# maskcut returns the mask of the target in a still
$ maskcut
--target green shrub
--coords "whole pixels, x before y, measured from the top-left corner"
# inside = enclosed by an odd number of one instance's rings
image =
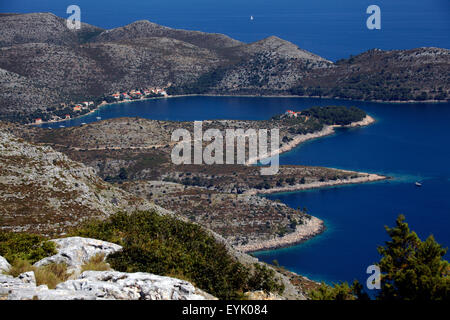
[[[338,284],[334,284],[334,286],[330,286],[324,283],[322,283],[319,287],[308,292],[310,299],[315,300],[335,300],[339,301],[348,300],[367,300],[368,296],[362,292],[362,285],[356,280],[351,286],[346,282]]]
[[[48,241],[43,237],[38,235],[23,233],[6,232],[0,231],[0,255],[11,262],[17,259],[25,260],[32,264],[46,257],[56,254],[55,243]]]
[[[255,263],[253,266],[254,268],[253,272],[248,281],[248,286],[254,291],[258,290],[262,290],[266,292],[275,292],[281,294],[284,290],[284,284],[276,280],[274,270],[267,268],[266,266]]]
[[[385,242],[385,246],[380,246],[378,250],[382,257],[378,265],[381,272],[381,289],[377,296],[377,300],[403,300],[426,301],[440,300],[448,301],[450,297],[450,264],[444,259],[447,249],[436,242],[433,236],[429,236],[425,241],[421,240],[415,232],[411,231],[402,214],[396,219],[396,226],[391,228],[385,227],[391,240]],[[323,284],[317,289],[309,292],[310,298],[316,300],[354,300],[369,299],[362,289],[362,285],[355,281],[351,287],[347,283],[337,284],[333,287]]]
[[[328,125],[347,125],[353,122],[361,121],[366,117],[366,113],[362,110],[358,108],[354,107],[348,108],[344,106],[328,106],[324,107],[313,107],[306,110],[302,111],[302,114],[317,119],[322,123]]]
[[[403,215],[398,216],[395,227],[390,228],[385,226],[385,228],[391,240],[385,242],[385,246],[379,246],[378,251],[382,257],[378,265],[381,271],[381,289],[377,299],[380,300],[437,300],[450,301],[450,265],[448,261],[444,259],[447,249],[435,241],[434,237],[431,235],[423,242],[415,232],[410,230],[408,223],[406,223]]]
[[[117,243],[123,246],[122,250],[108,256],[107,260],[113,269],[124,272],[146,272],[175,277],[188,280],[201,289],[221,299],[235,299],[243,297],[243,292],[262,289],[269,290],[275,288],[278,292],[281,287],[275,286],[276,281],[273,277],[273,272],[256,268],[257,272],[255,275],[246,267],[231,256],[224,245],[218,242],[205,230],[197,225],[185,222],[166,216],[162,216],[152,211],[144,211],[131,214],[119,213],[112,216],[109,221],[96,221],[90,222],[74,233],[79,236],[94,238]]]

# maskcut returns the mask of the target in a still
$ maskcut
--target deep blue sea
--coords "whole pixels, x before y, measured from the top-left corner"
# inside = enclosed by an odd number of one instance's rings
[[[335,60],[357,54],[372,48],[389,49],[406,49],[425,46],[432,46],[450,48],[450,0],[444,0],[313,0],[232,0],[222,1],[200,0],[130,0],[126,1],[118,0],[1,0],[0,5],[0,12],[51,12],[62,17],[69,17],[65,10],[69,5],[76,4],[81,8],[81,21],[105,28],[112,28],[121,26],[143,19],[171,27],[210,32],[223,33],[245,42],[251,42],[275,35],[292,42],[302,48],[334,61]],[[381,8],[381,30],[367,30],[366,21],[369,16],[366,12],[367,7],[374,4]]]
[[[405,215],[412,228],[423,238],[431,234],[444,246],[450,246],[450,150],[449,146],[450,132],[450,103],[430,104],[396,104],[361,102],[326,99],[294,98],[217,97],[202,97],[198,96],[151,100],[106,106],[91,115],[65,122],[65,127],[96,121],[98,116],[104,119],[126,116],[138,116],[152,119],[169,120],[244,119],[267,119],[288,109],[300,110],[313,106],[336,105],[356,106],[364,109],[378,121],[369,127],[338,130],[334,135],[310,141],[281,156],[280,163],[314,165],[348,169],[388,175],[392,180],[366,184],[326,188],[307,191],[269,195],[270,199],[278,199],[292,207],[306,207],[309,213],[324,220],[327,228],[325,233],[305,243],[289,248],[256,253],[257,258],[269,262],[276,260],[283,266],[317,280],[330,282],[342,280],[351,281],[356,278],[365,283],[367,267],[380,259],[375,248],[387,240],[384,225],[392,226],[400,212]],[[420,189],[413,184],[420,180],[423,185]]]

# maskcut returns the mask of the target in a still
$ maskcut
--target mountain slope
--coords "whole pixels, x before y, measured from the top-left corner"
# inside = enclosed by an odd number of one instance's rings
[[[272,36],[263,40],[233,48],[229,50],[232,55],[241,59],[237,64],[227,68],[222,74],[220,80],[217,80],[211,89],[216,92],[223,93],[260,93],[267,94],[284,92],[298,83],[299,79],[305,78],[310,70],[329,68],[332,64],[331,62],[318,56],[299,48],[295,45],[287,41]]]
[[[81,30],[69,30],[66,26],[66,20],[49,13],[31,13],[27,14],[0,14],[0,30],[3,30],[0,34],[0,47],[29,43],[46,43],[60,45],[75,45],[88,39],[102,32],[103,29],[83,23]]]
[[[14,116],[18,113],[31,113],[39,109],[43,106],[58,104],[61,100],[60,94],[42,85],[37,81],[7,70],[0,68],[0,118],[10,116],[11,121],[17,118]]]
[[[292,94],[307,95],[316,95],[365,100],[400,101],[413,100],[417,101],[432,100],[445,100],[450,98],[450,50],[438,48],[416,48],[418,49],[385,51],[377,49],[370,50],[354,57],[336,62],[332,68],[314,71],[306,78],[301,81],[298,86],[291,90]]]
[[[93,218],[104,219],[119,211],[133,212],[137,210],[155,210],[158,215],[173,215],[178,219],[187,221],[181,217],[176,216],[171,212],[130,194],[107,183],[97,177],[93,169],[71,160],[61,153],[54,151],[51,147],[35,145],[18,138],[11,134],[9,125],[0,124],[0,231],[18,231],[48,235],[63,234],[70,228]],[[305,287],[316,286],[315,282],[283,270],[281,274],[275,269],[273,276],[283,282],[285,289],[281,297],[288,299],[305,299]],[[228,257],[241,263],[248,267],[254,267],[258,260],[234,249],[224,238],[209,230],[205,231],[212,243],[207,244],[218,246],[224,245],[224,251]],[[163,244],[159,244],[167,251],[168,246],[163,247],[168,241],[161,237]],[[163,224],[158,224],[156,229],[163,228]],[[217,274],[209,274],[214,280]],[[184,224],[189,227],[189,223]]]
[[[0,208],[1,230],[8,230],[32,232],[44,234],[56,234],[64,232],[70,227],[78,224],[87,219],[94,218],[105,218],[118,211],[130,211],[156,208],[158,207],[106,183],[98,177],[93,169],[71,160],[66,156],[47,146],[36,146],[14,136],[4,129],[0,128]],[[162,209],[157,210],[162,213],[167,212]]]
[[[450,96],[450,51],[446,49],[424,48],[391,51],[371,50],[354,57],[334,63],[304,50],[289,42],[276,37],[270,37],[250,44],[246,44],[223,35],[168,28],[145,20],[107,31],[84,23],[79,31],[68,30],[65,20],[49,13],[0,14],[0,119],[29,122],[62,103],[71,104],[89,99],[101,102],[104,96],[119,91],[150,87],[169,87],[169,94],[230,94],[318,96],[365,100],[400,101],[448,100]]]
[[[145,38],[161,37],[162,38],[170,38],[189,43],[201,48],[210,49],[220,49],[238,46],[243,43],[221,34],[214,34],[197,31],[184,30],[174,29],[163,26],[161,26],[146,20],[140,20],[126,26],[104,31],[100,34],[92,39],[92,41],[99,42],[115,42]]]

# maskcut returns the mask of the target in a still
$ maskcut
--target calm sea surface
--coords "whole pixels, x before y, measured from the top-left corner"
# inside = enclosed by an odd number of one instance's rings
[[[450,48],[450,0],[345,0],[341,1],[331,0],[270,0],[266,1],[256,0],[232,0],[222,1],[200,0],[130,0],[126,1],[118,0],[19,0],[9,1],[0,1],[0,12],[51,12],[62,17],[69,17],[65,10],[69,5],[76,4],[81,8],[81,21],[105,28],[112,28],[122,26],[143,19],[171,27],[227,34],[233,38],[246,42],[253,42],[274,35],[295,43],[300,47],[331,60],[339,59],[374,48],[389,50],[394,49],[406,49],[425,46],[432,46]],[[367,30],[366,21],[369,16],[366,12],[367,6],[377,4],[381,9],[381,30]]]
[[[367,184],[318,189],[309,191],[269,195],[270,199],[278,199],[295,208],[306,207],[310,213],[324,220],[328,229],[325,233],[303,244],[288,248],[256,253],[260,259],[270,262],[276,259],[283,266],[317,280],[331,281],[360,279],[364,282],[366,268],[379,259],[376,247],[387,240],[383,225],[392,226],[398,214],[404,214],[413,229],[423,238],[431,234],[443,245],[450,246],[450,150],[449,146],[450,132],[450,104],[391,104],[359,102],[325,99],[288,98],[218,97],[182,97],[178,98],[160,99],[107,106],[90,115],[64,123],[67,127],[95,121],[97,116],[105,119],[125,116],[164,120],[249,119],[267,119],[288,109],[300,110],[313,106],[336,105],[352,105],[362,108],[378,120],[370,127],[338,130],[334,135],[310,141],[281,156],[279,161],[283,164],[300,164],[332,167],[391,175],[392,180]],[[415,181],[423,181],[423,187],[419,188],[414,185]]]

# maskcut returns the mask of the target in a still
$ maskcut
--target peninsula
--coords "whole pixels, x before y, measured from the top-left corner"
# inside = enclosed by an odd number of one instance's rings
[[[262,176],[258,167],[251,165],[254,159],[246,164],[210,165],[172,164],[171,153],[174,144],[171,140],[171,134],[174,130],[182,128],[192,132],[193,122],[160,121],[137,118],[118,118],[88,124],[80,127],[59,128],[51,130],[9,123],[3,125],[13,134],[31,142],[49,146],[65,154],[71,159],[92,167],[101,178],[137,197],[149,200],[160,206],[183,216],[220,234],[231,244],[244,251],[273,248],[295,244],[308,239],[324,230],[323,222],[307,214],[304,210],[291,208],[283,204],[258,196],[267,193],[292,191],[329,186],[377,181],[387,178],[374,174],[335,169],[294,165],[282,165],[276,175]],[[276,150],[269,150],[271,154],[286,152],[308,140],[331,134],[338,127],[352,127],[369,125],[375,121],[360,108],[330,107],[315,107],[297,112],[291,110],[267,120],[258,121],[224,120],[203,121],[203,129],[215,128],[223,132],[227,129],[278,128],[280,135],[280,147]],[[247,154],[249,141],[246,142]]]

